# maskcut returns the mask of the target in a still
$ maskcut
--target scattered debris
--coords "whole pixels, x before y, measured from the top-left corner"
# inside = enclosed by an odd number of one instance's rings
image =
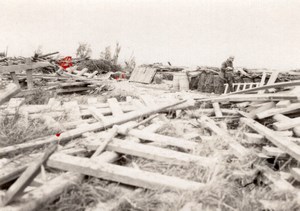
[[[68,57],[53,59],[54,53],[33,56],[29,61],[24,58],[6,58],[1,61],[0,69],[2,88],[0,92],[0,164],[1,210],[52,210],[65,205],[67,210],[96,210],[104,207],[115,210],[195,210],[200,207],[204,210],[248,210],[269,209],[274,204],[294,210],[300,209],[299,199],[300,123],[299,82],[297,74],[260,72],[242,69],[235,73],[237,80],[234,93],[227,93],[226,86],[218,74],[219,69],[211,67],[198,67],[194,69],[157,64],[140,66],[134,69],[128,81],[128,73],[121,70],[110,71],[102,70],[99,62],[87,58],[79,59]],[[49,74],[39,70],[48,67],[53,68]],[[155,76],[159,76],[160,82],[156,82]],[[46,152],[41,160],[41,152]],[[18,126],[18,131],[11,124]],[[81,200],[77,204],[73,200]]]

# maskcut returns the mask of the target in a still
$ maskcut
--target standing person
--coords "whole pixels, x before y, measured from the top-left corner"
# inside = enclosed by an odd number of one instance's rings
[[[221,78],[226,79],[224,80],[228,83],[229,91],[231,92],[235,91],[233,89],[233,84],[234,80],[233,75],[233,65],[234,57],[232,56],[230,56],[227,60],[222,63],[220,75]]]

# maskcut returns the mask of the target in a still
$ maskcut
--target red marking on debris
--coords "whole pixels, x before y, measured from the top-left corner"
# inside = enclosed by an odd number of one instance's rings
[[[62,134],[58,133],[54,135],[56,135],[56,137],[58,137]]]
[[[64,69],[69,68],[67,67],[72,67],[73,65],[72,61],[72,57],[70,56],[68,56],[64,58],[58,62],[59,66],[63,68]]]

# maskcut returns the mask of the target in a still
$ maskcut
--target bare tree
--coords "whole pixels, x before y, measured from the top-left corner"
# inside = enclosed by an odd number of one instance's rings
[[[87,58],[91,56],[92,51],[90,47],[91,46],[86,43],[79,43],[79,47],[77,49],[76,54],[77,58]]]
[[[121,50],[121,47],[118,42],[116,43],[115,52],[113,58],[113,64],[115,64],[116,65],[118,61],[119,54]]]
[[[127,60],[125,60],[125,70],[129,72],[132,72],[134,69],[136,65],[135,58],[132,54],[131,57]]]
[[[100,58],[104,60],[111,61],[112,60],[111,55],[111,48],[112,47],[108,46],[105,48],[105,51],[102,51],[100,54]]]

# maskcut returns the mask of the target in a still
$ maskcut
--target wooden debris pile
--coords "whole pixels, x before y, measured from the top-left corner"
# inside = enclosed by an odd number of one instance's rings
[[[206,106],[211,105],[212,109],[199,109],[198,114],[201,118],[199,120],[200,124],[212,131],[225,141],[230,143],[230,147],[233,152],[242,159],[249,153],[254,153],[259,161],[254,168],[261,172],[265,178],[272,182],[275,189],[278,190],[292,192],[298,197],[298,204],[300,193],[299,187],[300,175],[299,163],[300,159],[300,81],[294,81],[278,83],[274,83],[275,79],[268,85],[247,89],[220,96],[207,99],[198,99],[203,103],[205,102]],[[273,209],[278,202],[265,200],[260,200],[265,209]],[[233,119],[237,124],[232,125],[224,123],[224,116],[229,124]],[[237,136],[240,141],[230,136],[230,134]],[[211,118],[204,115],[211,115]],[[279,203],[286,203],[282,201]]]
[[[272,75],[266,85],[250,88],[219,96],[209,97],[199,97],[184,92],[181,98],[170,93],[155,96],[148,94],[140,95],[138,99],[127,96],[123,102],[111,97],[101,104],[96,97],[88,97],[86,104],[75,101],[62,101],[54,98],[50,99],[47,105],[26,105],[24,99],[11,98],[12,94],[6,93],[2,98],[9,103],[0,105],[0,115],[12,117],[18,112],[26,120],[41,119],[55,132],[49,136],[41,137],[18,144],[0,148],[1,165],[0,176],[0,185],[2,189],[2,210],[31,210],[40,209],[44,204],[55,200],[66,190],[84,181],[85,175],[118,184],[120,189],[125,189],[125,184],[130,186],[129,193],[134,197],[134,191],[139,189],[178,191],[209,194],[218,180],[226,178],[224,185],[236,187],[232,197],[243,202],[244,197],[253,196],[253,192],[247,192],[246,188],[249,184],[259,188],[266,187],[268,191],[285,191],[294,202],[296,207],[300,207],[299,183],[294,182],[300,180],[299,172],[300,150],[300,122],[299,81],[275,83],[277,75]],[[207,173],[207,179],[193,173],[191,177],[168,175],[165,171],[157,172],[141,168],[134,161],[129,164],[119,161],[125,157],[143,159],[183,168],[189,166]],[[189,125],[190,130],[183,130],[181,123],[175,130],[183,132],[180,137],[159,133],[160,129],[177,120]],[[272,209],[272,204],[290,203],[290,200],[272,202],[266,197],[255,199],[262,209]],[[218,200],[214,208],[227,209],[241,209],[235,204],[220,204]],[[196,205],[191,205],[195,210],[200,203],[194,197],[188,198]],[[224,170],[224,177],[219,178],[216,169]],[[232,179],[237,177],[241,183],[239,187]],[[57,148],[55,152],[49,145],[54,143]],[[207,145],[213,145],[209,148],[210,154],[206,152]],[[104,207],[108,206],[108,202],[101,202]],[[233,167],[238,162],[244,166]],[[45,153],[41,153],[41,148],[46,148]],[[25,153],[29,151],[33,152],[29,156]],[[218,198],[217,193],[212,196]],[[205,201],[201,201],[204,207]]]
[[[0,153],[2,157],[12,153],[16,154],[55,142],[59,142],[59,150],[52,155],[46,153],[38,164],[35,160],[30,164],[32,160],[39,156],[33,154],[27,159],[29,163],[26,163],[24,158],[21,166],[15,168],[16,161],[12,163],[8,162],[2,166],[0,176],[0,185],[4,185],[18,177],[18,180],[6,191],[2,201],[3,210],[18,210],[22,209],[31,210],[36,208],[59,194],[73,182],[79,183],[83,178],[84,174],[124,184],[150,189],[158,189],[162,187],[181,190],[194,190],[202,188],[205,184],[150,172],[118,165],[112,164],[121,154],[125,154],[163,162],[169,162],[179,165],[187,165],[191,162],[207,168],[216,159],[198,156],[187,153],[160,147],[161,146],[172,146],[188,152],[197,146],[195,142],[154,133],[161,127],[161,123],[153,123],[141,130],[138,127],[158,118],[157,112],[162,112],[185,103],[185,101],[178,101],[149,107],[135,99],[129,98],[123,103],[119,102],[114,98],[108,99],[107,103],[98,103],[96,98],[88,98],[88,105],[78,105],[77,101],[61,103],[52,98],[47,105],[22,105],[19,100],[17,106],[12,107],[14,99],[13,97],[7,105],[2,106],[2,115],[12,115],[17,111],[23,114],[27,113],[28,118],[41,118],[48,122],[50,127],[57,126],[65,131],[58,135],[40,138],[22,144],[1,148]],[[37,170],[49,155],[46,168],[53,168],[65,171],[70,171],[50,180],[46,179],[33,188]],[[82,136],[86,138],[77,145],[71,144],[72,148],[64,144],[71,140]],[[58,121],[57,116],[62,117],[61,110],[65,110],[67,122]],[[138,122],[133,121],[147,116],[151,117]],[[16,198],[17,193],[24,192],[20,197]],[[132,141],[129,137],[135,137],[136,141]],[[145,144],[138,140],[147,140]],[[18,203],[9,203],[12,201],[18,201]],[[98,133],[105,129],[109,130]],[[74,156],[80,154],[85,156]],[[92,156],[87,156],[92,152]]]
[[[17,60],[9,59],[0,66],[0,70],[1,84],[6,82],[12,79],[15,84],[23,89],[19,96],[20,97],[25,95],[32,94],[37,90],[42,90],[45,92],[55,90],[57,94],[91,91],[99,93],[103,91],[111,90],[113,87],[108,85],[105,81],[109,78],[105,76],[103,77],[95,76],[99,73],[96,70],[92,73],[88,73],[88,69],[84,68],[78,71],[76,64],[75,66],[68,64],[68,68],[61,68],[58,60],[54,60],[48,56],[58,53],[58,52],[50,54],[42,55],[36,55],[32,58]],[[48,67],[51,67],[54,71],[47,72],[44,68]],[[72,60],[76,63],[81,60]],[[63,64],[67,64],[65,60]]]

